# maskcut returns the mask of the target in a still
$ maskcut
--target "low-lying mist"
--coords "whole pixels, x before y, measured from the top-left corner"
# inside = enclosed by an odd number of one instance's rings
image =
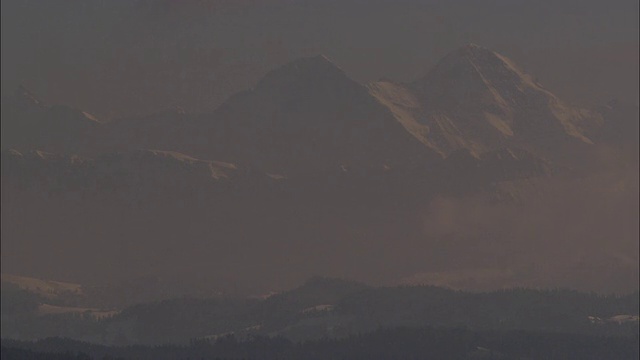
[[[551,178],[532,181],[522,187],[526,190],[516,202],[491,202],[478,198],[437,197],[430,204],[425,214],[424,233],[429,247],[439,253],[434,258],[433,271],[415,275],[405,280],[409,282],[426,282],[459,287],[481,288],[506,286],[564,287],[604,291],[629,291],[638,285],[638,172],[633,169],[623,169],[616,172],[602,172],[578,178]]]
[[[594,160],[590,170],[493,184],[492,190],[469,195],[435,195],[416,202],[409,197],[373,200],[369,203],[313,195],[305,199],[256,199],[253,194],[240,197],[182,198],[170,193],[154,194],[152,200],[139,202],[107,196],[86,199],[78,194],[41,194],[31,191],[3,190],[2,225],[2,272],[6,273],[91,284],[119,284],[135,282],[137,288],[145,288],[136,279],[148,279],[147,286],[167,297],[185,294],[215,295],[220,292],[249,295],[292,288],[314,275],[348,278],[373,284],[433,284],[465,289],[483,290],[517,286],[550,288],[563,287],[602,292],[626,292],[636,290],[638,281],[638,181],[637,160],[620,157],[620,152],[610,151]]]

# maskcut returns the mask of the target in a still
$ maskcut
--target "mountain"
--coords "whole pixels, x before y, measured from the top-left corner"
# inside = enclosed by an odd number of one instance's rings
[[[13,136],[2,152],[2,207],[3,271],[30,276],[52,275],[72,282],[117,281],[130,277],[161,276],[180,282],[242,292],[285,287],[312,274],[348,276],[365,281],[390,281],[416,274],[447,271],[453,267],[521,269],[523,263],[584,264],[603,255],[598,245],[604,233],[616,241],[605,262],[625,262],[611,288],[627,288],[636,277],[626,264],[633,262],[634,233],[625,230],[634,218],[633,195],[637,193],[636,173],[625,156],[618,156],[619,136],[627,137],[634,124],[627,108],[615,103],[594,111],[573,109],[538,85],[501,55],[473,45],[454,51],[423,79],[407,84],[384,81],[362,86],[324,56],[303,58],[271,71],[252,89],[236,94],[215,112],[194,115],[176,108],[142,117],[99,123],[75,110],[76,117],[53,117],[54,111],[24,91],[2,110],[41,121],[25,130],[37,132],[45,121],[67,130],[57,138],[41,131],[42,137]],[[550,260],[549,251],[561,247],[582,249],[571,262]],[[586,231],[559,236],[557,230],[601,215],[611,221],[590,221]],[[598,170],[593,173],[567,171],[578,156]],[[516,253],[514,244],[526,244],[536,251]],[[549,217],[545,205],[560,210],[562,216]],[[604,187],[611,206],[600,208]],[[246,288],[237,289],[238,278]],[[614,274],[610,268],[602,276]]]
[[[542,87],[505,57],[487,49],[471,44],[452,52],[441,60],[425,77],[407,84],[385,81],[376,82],[364,86],[351,79],[344,71],[322,55],[299,59],[267,73],[254,88],[234,95],[212,113],[190,114],[177,110],[167,111],[141,118],[116,121],[106,125],[102,142],[110,145],[101,150],[118,151],[137,148],[158,148],[192,154],[204,158],[215,158],[278,173],[316,172],[339,166],[418,167],[440,160],[458,150],[465,149],[476,155],[505,148],[520,149],[553,160],[560,160],[593,144],[592,136],[597,133],[605,121],[603,113],[570,106]]]
[[[428,143],[442,153],[448,154],[459,149],[465,149],[477,154],[507,146],[523,148],[541,155],[552,157],[573,143],[593,144],[592,140],[587,137],[587,129],[598,125],[602,120],[597,113],[569,106],[539,84],[530,76],[521,71],[511,60],[490,50],[473,44],[469,44],[448,54],[423,78],[408,84],[401,84],[385,81],[371,84],[369,88],[373,94],[387,104],[415,127],[422,128]]]
[[[46,105],[23,87],[18,87],[11,96],[2,96],[2,111],[1,115],[2,133],[2,149],[15,148],[24,150],[37,149],[59,152],[76,152],[81,150],[81,145],[86,141],[86,137],[101,124],[92,114],[66,106],[60,105],[50,106]]]
[[[93,158],[55,154],[42,151],[29,151],[23,153],[13,149],[2,152],[2,177],[7,187],[65,196],[76,193],[90,194],[104,196],[119,194],[122,199],[132,200],[160,194],[164,197],[196,196],[196,192],[208,193],[213,189],[226,189],[244,184],[248,180],[247,172],[240,170],[233,164],[223,162],[197,159],[177,152],[156,150],[141,150],[122,153],[109,153]],[[270,179],[267,175],[261,175],[265,183]],[[256,173],[253,178],[261,178]]]
[[[211,117],[219,123],[211,130],[215,143],[241,161],[272,170],[322,168],[328,166],[362,164],[406,165],[439,158],[437,154],[424,147],[420,140],[406,130],[386,107],[369,94],[367,88],[351,79],[339,68],[324,56],[317,56],[297,60],[267,74],[254,89],[237,94],[224,103]]]
[[[192,114],[175,108],[142,117],[121,119],[105,123],[98,122],[87,113],[62,106],[46,107],[26,91],[18,92],[3,105],[3,125],[7,130],[3,147],[27,150],[34,148],[54,152],[73,152],[93,157],[106,152],[129,152],[141,149],[160,149],[188,154],[204,159],[217,159],[258,169],[263,172],[290,173],[323,173],[329,168],[361,166],[400,168],[427,166],[463,149],[477,156],[505,148],[525,150],[540,157],[555,161],[571,162],[593,144],[613,135],[600,136],[601,131],[612,133],[608,124],[629,122],[608,119],[614,117],[629,117],[629,112],[612,111],[605,107],[596,111],[572,107],[542,87],[504,56],[471,43],[450,53],[420,80],[405,84],[388,81],[375,82],[364,86],[351,79],[345,72],[324,56],[301,58],[269,72],[252,89],[235,94],[212,113]]]

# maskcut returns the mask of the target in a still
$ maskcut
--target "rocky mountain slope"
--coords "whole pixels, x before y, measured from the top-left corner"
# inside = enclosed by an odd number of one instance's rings
[[[531,76],[524,73],[509,59],[486,48],[470,44],[447,55],[423,78],[409,84],[400,84],[389,82],[372,83],[369,88],[381,101],[391,107],[411,127],[421,129],[430,145],[445,155],[459,149],[466,149],[477,154],[505,146],[519,147],[547,156],[555,156],[571,143],[593,144],[592,140],[587,137],[588,130],[598,127],[603,122],[601,114],[569,106],[536,82]]]

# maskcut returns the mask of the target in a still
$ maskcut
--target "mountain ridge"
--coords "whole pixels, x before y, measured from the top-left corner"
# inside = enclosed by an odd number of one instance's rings
[[[605,122],[606,113],[571,107],[536,82],[506,57],[474,44],[470,44],[449,53],[423,77],[411,83],[381,81],[363,85],[353,80],[338,66],[323,55],[301,58],[268,72],[253,88],[235,94],[212,113],[190,114],[180,109],[161,112],[137,119],[127,119],[106,123],[95,122],[89,130],[68,131],[70,135],[62,137],[71,145],[36,139],[26,146],[10,141],[3,148],[38,148],[55,152],[76,152],[94,156],[99,153],[146,148],[152,148],[189,154],[202,158],[214,158],[278,173],[292,173],[343,165],[350,166],[359,163],[393,167],[424,166],[439,160],[460,149],[466,149],[477,155],[506,147],[523,149],[552,160],[570,157],[582,147],[591,145]],[[51,107],[46,116],[66,119],[81,118],[61,108]],[[86,114],[88,123],[96,119]]]
[[[548,157],[553,155],[547,148],[560,149],[572,139],[591,145],[593,141],[587,137],[583,128],[585,123],[601,121],[596,114],[567,105],[539,84],[529,75],[523,72],[509,58],[474,44],[469,44],[446,55],[422,78],[405,86],[414,90],[423,110],[423,122],[442,132],[436,135],[452,149],[465,147],[473,151],[483,151],[507,144],[545,153]],[[459,141],[456,137],[459,133],[464,141]]]

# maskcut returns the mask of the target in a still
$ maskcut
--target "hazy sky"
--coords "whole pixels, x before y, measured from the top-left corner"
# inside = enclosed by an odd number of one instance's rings
[[[562,96],[576,102],[605,102],[614,97],[632,101],[637,98],[638,56],[638,2],[633,0],[599,1],[560,0],[552,1],[496,0],[492,1],[360,0],[169,1],[77,0],[68,1],[6,0],[2,2],[2,93],[22,83],[47,101],[67,103],[107,117],[154,112],[159,108],[177,105],[196,111],[211,110],[233,93],[252,86],[260,76],[277,66],[301,56],[324,53],[361,83],[385,77],[407,82],[420,77],[444,54],[468,42],[473,42],[506,54]]]

